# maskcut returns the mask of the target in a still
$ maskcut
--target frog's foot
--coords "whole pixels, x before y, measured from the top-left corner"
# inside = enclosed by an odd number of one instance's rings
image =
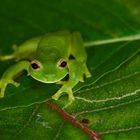
[[[52,97],[52,99],[57,100],[58,100],[61,95],[61,94],[62,93],[59,92],[55,93]]]
[[[84,82],[84,79],[83,74],[79,79],[80,82]]]
[[[9,84],[10,83],[17,87],[20,86],[20,83],[17,82],[13,80],[10,80]]]
[[[92,76],[90,72],[88,71],[86,71],[85,74],[86,78],[90,78]]]
[[[62,85],[67,81],[59,81],[55,84]]]
[[[62,87],[56,92],[58,93],[55,93],[52,97],[52,99],[57,100],[60,98],[60,97],[64,92],[68,94],[69,100],[69,102],[73,102],[75,99],[73,94],[72,89],[67,89],[66,87]]]
[[[3,98],[5,93],[5,90],[8,84],[12,84],[17,87],[20,85],[20,84],[11,79],[12,80],[4,81],[6,80],[1,80],[0,83],[0,98]]]
[[[0,92],[0,98],[3,98],[4,97],[5,89],[6,88],[2,88]]]
[[[85,70],[84,73],[86,77],[86,78],[90,78],[92,76],[87,67],[88,66],[85,66]]]

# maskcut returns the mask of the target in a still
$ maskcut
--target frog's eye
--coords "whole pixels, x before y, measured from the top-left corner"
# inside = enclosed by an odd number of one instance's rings
[[[34,70],[39,70],[40,68],[40,64],[38,62],[34,61],[32,61],[31,64],[31,68]]]
[[[60,59],[58,63],[58,67],[62,69],[66,68],[67,66],[67,61],[64,59]]]

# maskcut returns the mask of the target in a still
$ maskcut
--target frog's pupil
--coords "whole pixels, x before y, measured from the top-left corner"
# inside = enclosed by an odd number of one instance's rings
[[[32,63],[31,65],[33,69],[38,69],[39,67],[39,65],[35,63]]]
[[[67,66],[67,62],[66,61],[62,61],[64,62],[61,62],[60,66],[63,68]]]

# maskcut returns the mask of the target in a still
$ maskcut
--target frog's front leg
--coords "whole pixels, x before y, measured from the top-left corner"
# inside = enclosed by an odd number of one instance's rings
[[[83,80],[83,76],[85,73],[85,68],[84,64],[81,63],[76,61],[77,60],[70,60],[68,64],[69,73],[69,77],[68,81],[65,81],[62,86],[52,97],[54,100],[58,100],[60,96],[64,93],[67,93],[68,94],[69,100],[70,102],[74,101],[75,98],[74,97],[72,89],[79,81],[83,82],[84,78]]]
[[[52,99],[57,100],[58,100],[60,96],[64,93],[67,93],[69,97],[69,100],[70,102],[74,101],[74,96],[73,95],[72,88],[65,84],[56,92],[58,93],[55,93],[52,97]],[[69,83],[68,81],[67,83]]]
[[[12,84],[16,86],[16,87],[19,86],[19,83],[15,82],[14,79],[17,74],[24,70],[27,70],[29,68],[30,62],[26,61],[23,61],[19,62],[16,64],[12,66],[8,69],[6,70],[2,76],[1,80],[0,81],[0,98],[4,97],[5,90],[8,84]]]

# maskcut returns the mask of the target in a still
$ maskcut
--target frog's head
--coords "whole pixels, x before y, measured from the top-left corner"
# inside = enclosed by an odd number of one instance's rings
[[[46,83],[54,83],[61,80],[62,79],[68,74],[67,61],[65,59],[61,58],[56,61],[52,60],[50,60],[46,62],[41,62],[37,60],[33,60],[30,65],[29,70],[30,75],[35,79],[41,82]]]
[[[39,81],[46,83],[54,83],[61,80],[62,79],[68,74],[67,59],[66,61],[67,56],[66,52],[64,48],[66,48],[68,44],[68,40],[65,36],[61,36],[52,34],[47,34],[43,36],[38,45],[38,47],[36,53],[35,58],[31,63],[29,70],[29,72],[33,78]]]

